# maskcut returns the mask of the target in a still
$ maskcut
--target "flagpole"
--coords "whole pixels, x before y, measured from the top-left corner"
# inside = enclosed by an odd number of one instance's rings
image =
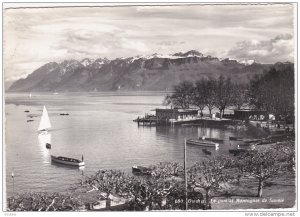
[[[184,140],[184,170],[185,186],[185,210],[188,210],[188,206],[187,191],[187,179],[186,164],[186,156],[187,158],[186,153],[186,137]]]

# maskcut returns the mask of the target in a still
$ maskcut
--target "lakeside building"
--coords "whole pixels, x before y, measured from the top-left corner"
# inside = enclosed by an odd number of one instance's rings
[[[265,121],[269,119],[269,115],[267,111],[263,110],[249,109],[242,109],[238,110],[234,110],[234,119],[247,121],[247,122],[251,120],[255,120],[256,121],[260,120],[261,121]]]
[[[158,121],[163,122],[161,121],[169,122],[169,120],[184,120],[195,119],[198,115],[198,110],[196,109],[182,109],[175,108],[171,109],[156,109],[156,117]]]

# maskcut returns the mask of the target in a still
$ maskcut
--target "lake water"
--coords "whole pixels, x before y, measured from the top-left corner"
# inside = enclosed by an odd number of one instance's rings
[[[4,166],[6,174],[6,192],[9,197],[13,192],[12,170],[14,173],[14,192],[39,191],[57,191],[64,192],[75,182],[84,176],[90,176],[100,169],[117,169],[131,172],[132,165],[150,165],[165,161],[179,162],[183,164],[184,138],[196,138],[201,136],[218,137],[226,139],[220,146],[219,150],[212,150],[213,155],[228,154],[228,149],[237,145],[229,142],[228,137],[238,134],[235,130],[217,128],[156,126],[148,127],[138,126],[132,120],[147,113],[156,108],[163,108],[162,103],[165,93],[142,92],[144,93],[79,93],[57,94],[44,94],[33,93],[30,99],[27,94],[13,93],[5,94],[5,129]],[[83,154],[86,166],[82,169],[65,167],[51,163],[50,155],[61,155],[80,159]],[[50,134],[47,138],[40,136],[37,131],[43,106],[47,108],[52,126]],[[210,157],[204,154],[201,147],[193,146],[188,146],[187,151],[188,166],[197,161]],[[51,139],[52,150],[46,149],[45,144],[46,139]],[[26,122],[31,118],[27,115],[33,115],[33,122]],[[69,116],[60,116],[59,113],[69,113]],[[249,137],[254,136],[247,132],[242,132]],[[24,112],[29,109],[28,113]]]

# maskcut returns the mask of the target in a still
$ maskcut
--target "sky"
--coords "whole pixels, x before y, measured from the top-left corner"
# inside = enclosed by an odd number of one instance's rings
[[[156,53],[163,54],[170,54],[192,50],[197,50],[205,55],[242,60],[254,60],[261,63],[274,63],[280,61],[294,61],[294,6],[289,4],[247,5],[206,5],[154,6],[93,7],[69,7],[47,8],[17,8],[5,9],[3,21],[3,47],[5,80],[13,80],[25,77],[44,64],[55,61],[60,62],[66,59],[103,58],[114,59],[120,57],[130,57],[140,55],[148,55]]]

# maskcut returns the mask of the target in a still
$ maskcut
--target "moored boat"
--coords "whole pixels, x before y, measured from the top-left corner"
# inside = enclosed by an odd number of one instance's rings
[[[199,140],[203,139],[208,141],[217,142],[215,143],[223,142],[223,139],[218,138],[206,137],[202,137],[204,138],[199,138]]]
[[[206,149],[202,149],[203,153],[208,154],[206,155],[211,155],[212,153]]]
[[[258,143],[262,140],[260,139],[246,139],[242,140],[242,141],[247,144],[254,143]]]
[[[218,147],[219,145],[220,144],[211,141],[194,139],[188,139],[187,141],[186,139],[186,144],[193,145],[203,146],[208,147]]]
[[[247,152],[247,150],[245,149],[229,149],[229,153],[234,155],[235,156],[240,154],[243,153]]]
[[[51,155],[51,160],[54,162],[68,165],[75,166],[84,166],[85,164],[83,160],[81,161],[77,159],[65,157],[59,156],[55,156]]]
[[[242,137],[235,137],[231,136],[230,135],[229,140],[240,141],[244,140],[243,139]]]
[[[152,171],[150,168],[141,166],[134,165],[133,167],[132,165],[132,173],[138,173],[143,174],[150,175]]]
[[[46,143],[46,147],[47,149],[51,149],[51,144],[50,143]]]

